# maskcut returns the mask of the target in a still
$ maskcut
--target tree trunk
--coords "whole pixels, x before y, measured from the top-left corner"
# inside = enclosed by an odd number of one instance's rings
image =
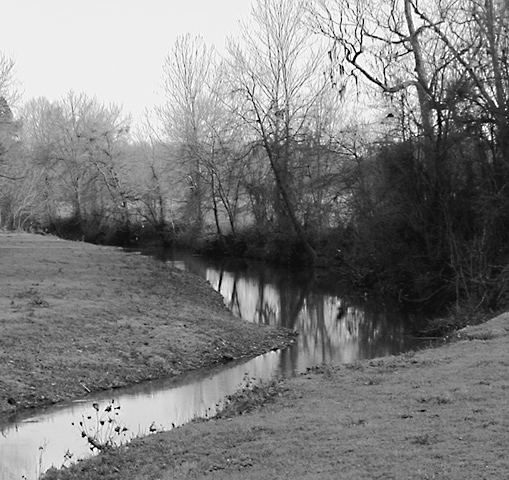
[[[431,99],[429,93],[429,81],[424,62],[423,57],[421,44],[418,38],[418,34],[413,21],[411,0],[405,0],[405,17],[409,33],[409,41],[411,45],[415,64],[415,70],[418,80],[417,90],[423,131],[427,141],[433,141],[434,135],[432,116],[432,108]]]
[[[306,263],[313,265],[316,260],[316,253],[308,241],[303,228],[297,217],[294,206],[281,175],[277,162],[271,149],[268,149],[267,152],[278,190],[291,223],[306,253],[307,258]]]

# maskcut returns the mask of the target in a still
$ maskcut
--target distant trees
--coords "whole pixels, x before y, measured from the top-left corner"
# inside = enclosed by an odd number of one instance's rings
[[[200,37],[186,35],[178,38],[171,53],[166,57],[163,69],[165,74],[163,88],[166,98],[166,102],[158,111],[166,138],[178,146],[179,150],[178,154],[182,171],[180,180],[187,183],[188,211],[188,217],[193,224],[197,234],[202,234],[204,226],[204,198],[203,157],[209,153],[205,143],[208,135],[208,115],[212,113],[209,103],[211,92],[208,83],[210,79],[209,73],[212,68],[212,53]]]
[[[12,111],[6,98],[9,92],[9,87],[11,82],[12,72],[14,65],[13,61],[0,52],[0,175],[4,176],[6,173],[2,168],[6,160],[6,155],[11,143],[11,135],[13,119]]]
[[[135,160],[132,165],[131,176],[131,182],[134,196],[137,200],[134,209],[144,224],[148,225],[164,240],[167,236],[175,234],[175,222],[177,218],[177,209],[183,190],[175,179],[171,166],[167,160],[170,153],[167,145],[159,140],[148,135],[142,135],[130,147],[130,157]]]
[[[315,246],[323,233],[341,224],[348,181],[337,128],[341,123],[341,92],[328,84],[326,57],[319,41],[311,36],[302,15],[306,2],[263,0],[254,3],[251,26],[245,25],[243,37],[238,41],[230,40],[227,54],[222,59],[198,37],[180,36],[165,61],[163,91],[166,100],[157,110],[158,122],[135,141],[130,134],[129,123],[115,106],[106,107],[85,94],[69,93],[62,101],[32,100],[26,104],[20,116],[23,124],[20,140],[23,154],[17,157],[17,170],[22,173],[23,187],[15,191],[24,198],[14,202],[24,206],[14,214],[17,226],[59,224],[65,216],[67,228],[76,228],[76,234],[91,238],[109,224],[128,231],[133,217],[150,225],[163,235],[186,231],[194,241],[214,232],[223,251],[234,242],[274,257],[286,252],[315,261]],[[256,246],[242,239],[248,230]]]
[[[20,125],[15,119],[11,107],[15,104],[18,99],[18,94],[16,88],[16,80],[14,72],[15,65],[14,60],[0,52],[0,227],[6,226],[10,227],[14,225],[12,210],[16,208],[13,204],[13,196],[12,183],[18,180],[22,172],[14,164],[15,157],[19,154],[19,144],[18,140]]]
[[[0,94],[8,105],[15,105],[19,99],[18,82],[15,73],[15,61],[10,57],[0,51]]]
[[[93,98],[71,92],[62,101],[51,103],[44,99],[33,100],[26,105],[23,114],[23,144],[41,183],[37,189],[41,196],[33,207],[40,210],[43,205],[48,219],[43,219],[34,210],[31,215],[44,223],[49,219],[54,220],[64,216],[70,219],[77,232],[99,232],[105,223],[112,222],[128,234],[130,227],[128,205],[133,199],[132,188],[127,179],[130,167],[124,151],[129,133],[129,124],[116,106],[106,107]]]
[[[205,45],[202,38],[186,35],[178,38],[171,53],[165,60],[164,69],[165,74],[163,89],[167,100],[158,110],[158,115],[161,122],[164,138],[172,144],[174,153],[173,163],[179,166],[179,180],[182,185],[187,185],[186,194],[185,217],[192,222],[194,234],[203,234],[207,217],[212,213],[213,224],[220,239],[223,239],[223,226],[226,218],[228,230],[235,236],[245,158],[243,151],[242,131],[235,117],[226,105],[226,99],[230,94],[224,78],[227,74],[225,63],[219,61],[213,50]]]
[[[494,308],[509,300],[509,166],[509,10],[504,0],[425,0],[254,0],[250,19],[244,23],[239,38],[230,38],[222,56],[197,36],[181,35],[163,62],[163,104],[156,108],[157,120],[137,137],[132,135],[129,121],[116,106],[106,106],[86,95],[71,93],[58,103],[41,99],[28,102],[17,116],[12,113],[13,62],[0,55],[0,169],[2,225],[17,229],[40,225],[70,225],[87,238],[107,229],[119,232],[118,243],[143,224],[167,239],[177,236],[196,246],[289,262],[335,262],[348,271],[363,288],[378,287],[406,302],[443,301],[466,298],[473,304]]]
[[[8,161],[9,152],[15,143],[17,126],[14,121],[14,118],[10,107],[4,96],[0,96],[0,168]],[[5,176],[9,176],[6,171],[3,172],[0,170],[0,175]]]

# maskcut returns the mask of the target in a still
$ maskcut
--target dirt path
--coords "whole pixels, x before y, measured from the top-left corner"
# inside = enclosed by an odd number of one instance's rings
[[[267,327],[261,327],[236,319],[224,306],[221,297],[203,280],[139,255],[126,253],[118,249],[62,240],[54,237],[23,234],[0,234],[0,417],[27,407],[44,405],[106,388],[123,386],[148,379],[177,375],[190,370],[244,356],[254,355],[290,343],[292,339],[288,332]]]
[[[500,480],[509,478],[509,315],[504,314],[481,326],[464,330],[461,340],[441,347],[411,354],[374,360],[333,368],[321,368],[267,389],[271,396],[266,404],[247,414],[193,424],[133,441],[128,446],[80,463],[70,469],[50,472],[45,480],[102,480],[239,479],[384,479]]]

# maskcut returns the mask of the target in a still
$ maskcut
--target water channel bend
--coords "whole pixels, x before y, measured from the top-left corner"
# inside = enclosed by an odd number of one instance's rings
[[[365,305],[348,302],[340,288],[330,286],[325,291],[315,287],[310,276],[255,263],[214,261],[183,253],[159,254],[160,259],[175,267],[189,271],[204,278],[223,295],[226,304],[239,318],[258,323],[284,326],[300,332],[295,344],[286,350],[272,352],[247,361],[233,362],[227,366],[194,373],[180,379],[147,382],[135,387],[92,395],[79,401],[71,402],[12,419],[0,425],[0,480],[34,479],[52,465],[59,466],[63,464],[67,453],[72,455],[71,461],[89,454],[89,449],[77,426],[72,424],[81,421],[93,422],[95,413],[92,404],[97,402],[101,412],[113,398],[120,407],[118,421],[128,429],[126,435],[148,434],[150,429],[158,431],[178,427],[197,417],[213,416],[222,405],[224,398],[238,390],[248,382],[267,380],[278,375],[292,375],[318,364],[336,364],[400,353],[420,346],[415,338],[410,335],[413,325],[400,315],[385,311],[377,305]]]

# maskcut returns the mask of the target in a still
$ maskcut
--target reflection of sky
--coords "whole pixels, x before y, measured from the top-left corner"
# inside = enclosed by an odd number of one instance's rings
[[[40,472],[62,464],[67,450],[73,453],[73,459],[91,454],[85,442],[81,437],[79,428],[70,424],[81,420],[83,416],[96,415],[91,403],[98,402],[101,413],[113,397],[116,405],[120,405],[118,420],[121,425],[127,427],[130,436],[147,434],[152,422],[158,430],[167,430],[184,424],[197,417],[213,416],[222,405],[225,397],[232,394],[253,379],[268,380],[278,373],[279,358],[277,352],[271,352],[246,362],[238,363],[195,376],[192,382],[180,384],[173,380],[169,381],[151,382],[131,388],[91,396],[84,401],[71,403],[64,407],[60,406],[28,418],[20,419],[8,425],[0,425],[0,480],[20,479],[25,477],[29,480],[35,480]]]
[[[309,281],[298,281],[291,275],[280,274],[267,267],[232,269],[226,270],[191,256],[174,263],[178,267],[192,272],[204,278],[223,295],[226,304],[238,316],[251,322],[289,327],[299,333],[294,345],[280,352],[272,352],[243,363],[237,363],[211,371],[187,375],[184,379],[153,382],[88,398],[85,402],[71,404],[63,408],[59,406],[44,413],[0,427],[0,480],[20,478],[36,479],[40,460],[43,471],[53,464],[60,466],[67,448],[76,456],[83,456],[88,450],[76,427],[70,426],[72,422],[92,413],[91,404],[98,400],[102,409],[112,394],[121,408],[120,421],[134,434],[146,433],[152,422],[159,429],[167,429],[184,424],[193,418],[212,416],[225,397],[235,392],[245,384],[246,378],[267,380],[276,375],[291,374],[319,364],[336,364],[398,353],[408,347],[404,342],[405,323],[399,317],[367,309],[347,302],[340,291],[333,294],[313,290]]]

